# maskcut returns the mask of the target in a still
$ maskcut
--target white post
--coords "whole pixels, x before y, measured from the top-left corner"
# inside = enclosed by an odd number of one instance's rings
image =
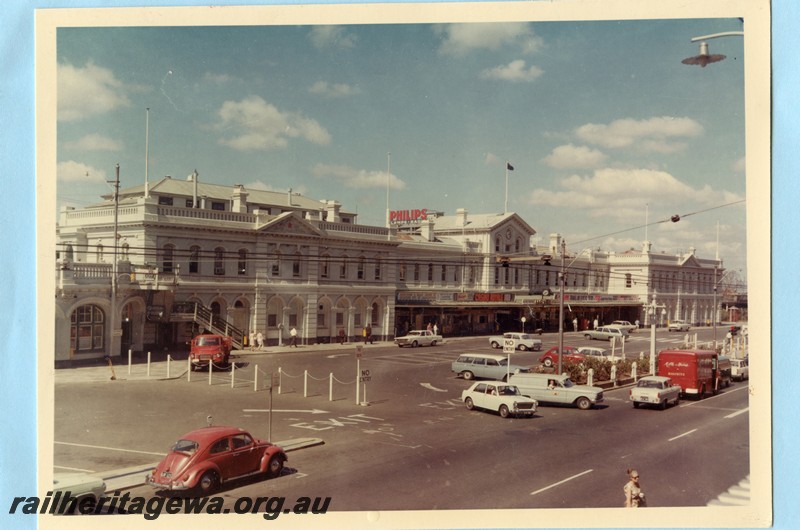
[[[231,388],[234,388],[235,386],[235,363],[232,363],[231,366]]]
[[[656,344],[656,332],[655,319],[651,323],[651,329],[650,352],[650,374],[655,376],[655,366]]]
[[[638,362],[634,361],[631,366],[631,371],[633,376],[634,382],[635,384],[638,380],[638,370],[637,363]]]
[[[167,379],[171,378],[170,377],[171,356],[171,355],[168,354],[167,359]]]
[[[621,344],[622,342],[621,351],[621,356],[624,361],[626,357],[625,352],[625,348],[626,338],[625,336],[621,336]]]
[[[254,367],[255,371],[254,380],[254,392],[257,392],[258,388],[258,367],[257,363]]]
[[[304,370],[304,394],[303,392],[304,397],[309,397],[307,396],[308,378],[308,371],[306,370]]]
[[[331,372],[329,375],[329,401],[333,401],[333,375]]]
[[[192,368],[191,359],[189,358],[187,358],[187,382],[191,382],[191,376]]]
[[[587,375],[587,385],[589,386],[593,386],[593,382],[594,370],[593,368],[589,368]]]
[[[282,389],[282,369],[280,366],[278,369],[279,384],[278,385],[278,393],[280,396]]]
[[[213,364],[213,360],[210,359],[209,362],[209,368],[208,385],[211,386],[212,382]]]
[[[152,352],[148,351],[147,356],[147,375],[148,379],[150,377],[151,359],[151,353]]]
[[[356,385],[356,405],[360,404],[360,360],[361,359],[357,358],[357,364]]]
[[[132,351],[130,348],[128,351],[128,372],[129,376],[131,374],[132,362]]]

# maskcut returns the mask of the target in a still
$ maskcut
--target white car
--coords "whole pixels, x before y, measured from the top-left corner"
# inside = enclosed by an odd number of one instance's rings
[[[514,348],[522,351],[531,350],[539,351],[542,347],[542,341],[533,337],[532,335],[523,333],[508,332],[500,336],[491,336],[489,339],[489,343],[494,349],[503,348],[505,340],[514,340]]]
[[[731,378],[737,381],[741,381],[749,379],[749,364],[747,358],[740,359],[736,358],[730,359],[731,367]]]
[[[576,348],[578,352],[589,357],[593,357],[602,360],[617,360],[617,357],[611,355],[609,351],[605,349],[596,347],[583,346]]]
[[[675,331],[681,332],[682,331],[690,331],[690,324],[682,320],[674,320],[669,323],[668,328],[668,332]]]
[[[670,377],[656,376],[645,376],[640,379],[635,386],[630,389],[629,396],[634,408],[638,408],[641,404],[654,405],[664,410],[670,402],[675,405],[679,404],[681,390],[681,386],[674,384]]]
[[[497,381],[475,382],[468,389],[463,391],[461,398],[468,410],[478,408],[486,410],[497,411],[501,417],[506,418],[512,415],[518,416],[523,415],[533,416],[537,408],[537,401],[522,395],[516,386]]]
[[[638,326],[627,321],[623,320],[616,320],[605,326],[610,327],[614,327],[624,329],[630,333],[638,329]]]
[[[413,348],[420,346],[436,346],[437,343],[442,341],[442,337],[426,330],[412,330],[405,336],[395,338],[395,343],[400,347],[409,346]]]
[[[64,512],[59,512],[59,514],[69,514],[80,513],[80,506],[82,503],[87,513],[94,513],[94,508],[99,500],[105,496],[106,492],[106,485],[104,481],[96,476],[81,472],[56,472],[53,476],[53,493],[61,493],[66,495],[67,491],[74,498],[78,501],[72,506],[67,506]],[[84,501],[84,499],[91,499],[91,501]],[[63,505],[60,509],[65,509]]]

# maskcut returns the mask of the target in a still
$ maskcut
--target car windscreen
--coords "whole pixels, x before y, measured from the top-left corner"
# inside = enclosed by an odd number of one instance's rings
[[[197,345],[200,346],[219,345],[219,338],[214,337],[210,337],[206,338],[207,337],[202,337],[197,339]]]

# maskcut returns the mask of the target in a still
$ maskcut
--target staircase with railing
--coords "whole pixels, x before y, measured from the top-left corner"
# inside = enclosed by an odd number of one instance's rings
[[[221,317],[208,308],[199,303],[191,302],[192,303],[175,304],[172,309],[170,321],[191,321],[206,329],[210,333],[232,337],[232,344],[234,349],[243,349],[244,345],[244,332]]]

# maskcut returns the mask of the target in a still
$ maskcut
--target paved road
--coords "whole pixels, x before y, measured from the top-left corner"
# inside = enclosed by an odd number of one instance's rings
[[[216,424],[234,424],[275,440],[319,437],[325,444],[290,453],[290,473],[277,479],[240,485],[224,494],[232,499],[246,495],[331,496],[333,510],[610,507],[620,506],[626,466],[637,466],[652,506],[704,506],[749,474],[747,386],[739,383],[712,399],[684,402],[665,411],[631,408],[626,389],[607,391],[605,405],[591,411],[542,406],[535,418],[503,419],[491,413],[466,411],[459,396],[466,383],[449,372],[449,362],[462,350],[491,351],[482,339],[452,340],[433,348],[401,349],[386,345],[366,345],[360,368],[370,371],[365,407],[355,397],[356,360],[353,346],[310,347],[240,357],[232,389],[230,373],[213,374],[210,386],[206,372],[169,380],[149,379],[118,367],[118,380],[97,380],[77,375],[81,369],[57,371],[54,460],[58,470],[75,469],[101,473],[155,462],[180,434],[204,424],[210,414]],[[264,410],[269,408],[268,373],[282,371],[281,393],[272,393],[272,421]],[[514,363],[535,364],[538,352],[514,353]],[[581,337],[568,335],[567,344],[586,344]],[[152,495],[148,488],[140,487],[131,493]],[[664,334],[659,343],[683,338]],[[544,336],[547,349],[556,337]],[[256,384],[256,364],[261,373]]]

